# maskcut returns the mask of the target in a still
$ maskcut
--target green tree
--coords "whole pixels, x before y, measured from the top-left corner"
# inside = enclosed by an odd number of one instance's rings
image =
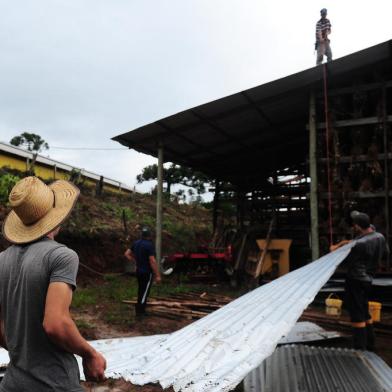
[[[170,194],[172,185],[179,184],[192,188],[194,188],[199,195],[204,193],[208,190],[206,188],[211,182],[211,178],[202,173],[194,170],[193,169],[172,163],[169,167],[163,169],[163,179],[166,184],[166,192]],[[151,180],[156,180],[157,178],[158,168],[157,163],[144,168],[141,173],[136,178],[138,183]]]
[[[29,171],[33,171],[36,160],[39,152],[43,150],[48,150],[49,146],[47,142],[38,135],[33,133],[24,132],[20,135],[16,136],[11,139],[10,144],[20,147],[25,147],[29,151],[33,153],[33,158],[30,164]]]

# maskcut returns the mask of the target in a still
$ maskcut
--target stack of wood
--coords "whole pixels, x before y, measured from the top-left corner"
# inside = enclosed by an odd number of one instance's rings
[[[151,315],[171,319],[186,319],[190,320],[195,319],[199,319],[232,301],[230,297],[218,294],[212,294],[205,292],[190,292],[186,293],[173,294],[165,297],[154,297],[149,299],[147,303],[148,309],[148,313]],[[125,300],[122,302],[129,304],[134,304],[137,302],[135,298],[131,300]]]
[[[352,331],[352,325],[347,316],[341,316],[338,318],[331,318],[331,316],[317,310],[313,309],[306,309],[303,313],[299,321],[307,321],[312,322],[327,329],[331,329],[349,333]],[[382,320],[383,321],[373,324],[376,329],[376,333],[391,338],[392,336],[392,316],[387,313],[383,313]]]

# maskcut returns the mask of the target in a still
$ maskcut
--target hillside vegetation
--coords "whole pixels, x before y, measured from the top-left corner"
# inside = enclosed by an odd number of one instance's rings
[[[78,252],[81,263],[103,272],[118,272],[122,270],[124,262],[123,253],[132,241],[138,238],[141,227],[146,226],[155,231],[155,224],[156,204],[154,195],[136,193],[132,194],[126,193],[117,194],[110,192],[105,192],[99,197],[94,197],[94,189],[82,186],[79,199],[70,217],[63,225],[58,240],[72,248]],[[211,235],[211,219],[209,210],[197,204],[193,205],[182,204],[166,199],[163,208],[163,255],[176,251],[195,250],[199,244],[209,242]],[[8,173],[1,171],[0,178],[4,187],[12,187],[12,180],[23,176],[23,173]],[[7,203],[3,198],[0,208],[0,218],[1,224],[9,210]],[[2,237],[0,244],[0,251],[9,245]],[[2,189],[2,194],[7,193],[8,190]],[[10,175],[14,176],[12,178],[6,177]]]

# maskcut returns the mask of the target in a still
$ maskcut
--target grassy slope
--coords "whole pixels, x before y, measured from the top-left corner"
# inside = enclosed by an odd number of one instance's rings
[[[156,209],[155,196],[144,194],[115,194],[106,192],[99,198],[93,197],[94,189],[82,187],[79,199],[70,217],[62,226],[62,230],[56,240],[65,244],[78,252],[82,266],[81,273],[86,272],[83,265],[91,267],[101,272],[122,272],[124,262],[123,253],[133,240],[139,237],[140,227],[148,226],[154,231]],[[211,236],[211,219],[209,211],[198,205],[186,205],[166,200],[163,209],[163,254],[168,254],[174,251],[196,250],[198,244],[208,242]],[[9,211],[7,203],[0,203],[0,225]],[[9,244],[1,237],[0,242],[0,251],[6,248]]]

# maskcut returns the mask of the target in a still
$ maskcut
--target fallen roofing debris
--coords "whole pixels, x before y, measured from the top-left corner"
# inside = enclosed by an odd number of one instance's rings
[[[304,321],[306,322],[297,322],[287,336],[281,338],[278,343],[279,345],[288,344],[308,342],[312,342],[321,340],[337,338],[344,336],[342,333],[335,331],[327,331],[321,327],[313,323]]]
[[[118,358],[114,364],[108,361],[107,377],[118,378],[122,377],[136,385],[158,382],[165,388],[172,385],[175,391],[210,392],[230,391],[252,370],[273,352],[281,337],[287,335],[304,310],[349,252],[353,244],[350,244],[306,266],[258,288],[199,320],[172,334],[156,337],[152,344],[146,344],[146,338],[140,338],[140,350],[128,351],[120,351],[118,346],[109,348]]]
[[[104,355],[112,368],[116,368],[117,360],[121,366],[123,356],[130,352],[134,355],[138,355],[149,350],[154,344],[169,336],[165,334],[159,335],[131,337],[98,340],[88,342]],[[342,337],[341,333],[334,331],[327,331],[313,323],[307,322],[297,322],[287,336],[281,339],[277,344],[288,344],[315,341]],[[0,348],[0,379],[2,378],[9,360],[8,354],[6,350]],[[77,357],[79,364],[81,374],[83,374],[83,370],[81,358]]]
[[[319,348],[300,345],[294,346],[281,346],[256,369],[249,373],[244,382],[244,392],[334,392],[338,391],[347,392],[387,392],[392,390],[392,369],[374,353],[345,349]]]
[[[204,392],[222,392],[231,390],[251,371],[260,365],[264,359],[271,355],[280,339],[288,334],[304,310],[349,252],[354,243],[352,243],[305,266],[254,290],[212,313],[172,334],[136,338],[139,343],[130,350],[122,350],[121,339],[105,350],[105,342],[98,343],[98,349],[107,355],[111,352],[116,359],[115,363],[108,360],[107,377],[124,379],[138,385],[157,382],[164,388],[172,385],[175,391]]]

